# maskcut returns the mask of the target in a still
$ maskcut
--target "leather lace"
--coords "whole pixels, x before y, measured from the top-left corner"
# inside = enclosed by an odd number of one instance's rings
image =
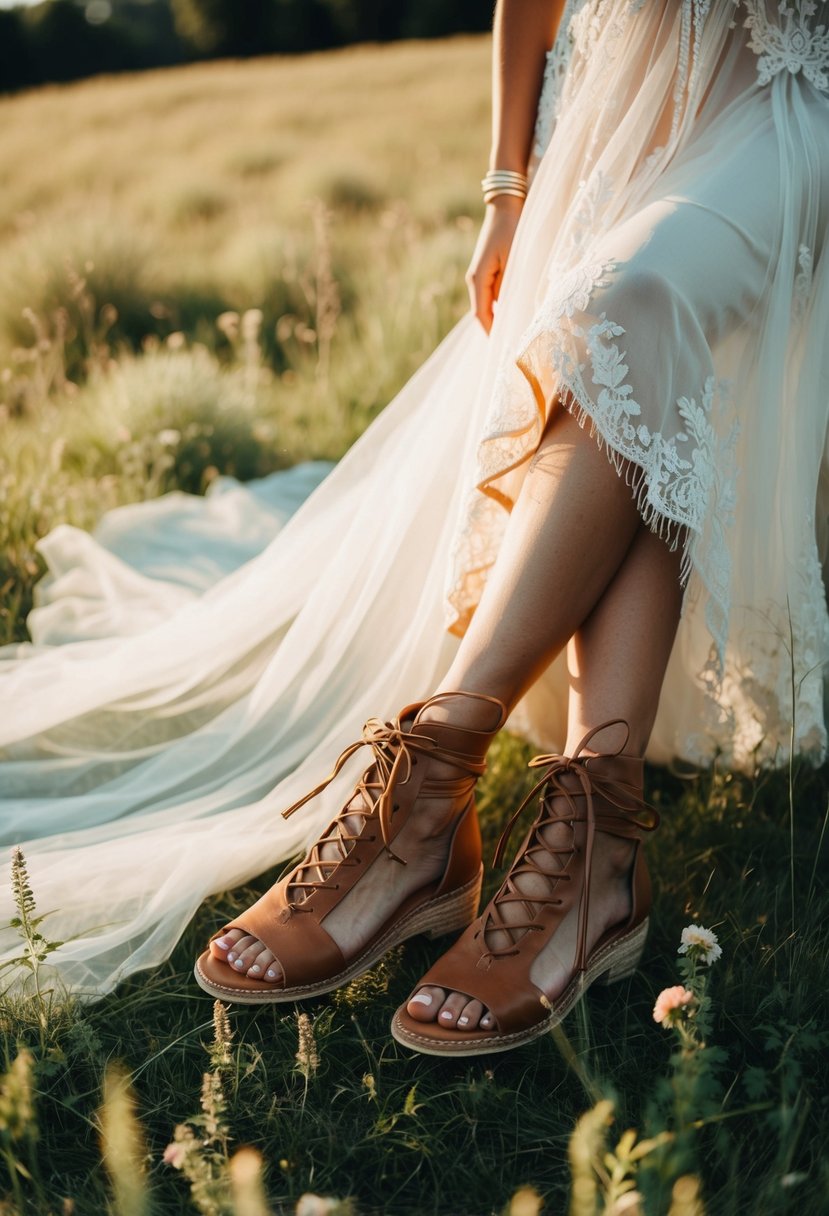
[[[584,761],[610,759],[622,755],[630,737],[625,720],[615,719],[593,728],[581,741],[571,757],[560,755],[540,755],[530,761],[530,768],[544,768],[544,773],[523,800],[506,825],[496,846],[494,864],[499,865],[513,829],[527,805],[543,790],[542,810],[531,836],[495,897],[478,933],[484,935],[500,930],[511,936],[517,932],[521,935],[506,947],[484,950],[484,959],[518,955],[520,939],[525,932],[544,931],[546,926],[538,921],[544,907],[561,905],[564,900],[555,894],[558,883],[572,880],[566,866],[577,851],[575,844],[556,847],[544,839],[540,829],[559,823],[587,822],[583,891],[580,898],[575,969],[585,969],[590,877],[595,831],[602,831],[631,841],[641,841],[643,832],[650,832],[658,826],[659,816],[655,809],[644,803],[637,788],[625,782],[586,768]],[[582,752],[596,734],[613,725],[625,725],[625,738],[616,750],[598,755],[583,756]],[[515,887],[515,875],[529,873],[541,875],[550,890],[544,895],[528,895]],[[527,908],[528,915],[525,921],[506,921],[501,914],[502,905],[521,903]],[[532,855],[539,850],[563,859],[558,870],[552,873],[542,869]],[[594,803],[594,793],[605,803],[598,815]],[[565,777],[575,778],[579,785],[574,789],[565,783]],[[580,809],[575,800],[584,798],[584,810]]]
[[[392,815],[397,808],[394,799],[396,785],[408,782],[419,753],[430,755],[465,771],[476,779],[485,769],[485,762],[442,747],[431,737],[401,728],[399,720],[386,722],[371,717],[364,725],[361,738],[345,748],[338,758],[330,774],[318,785],[281,814],[287,818],[326,789],[350,758],[363,747],[369,746],[373,753],[373,762],[356,784],[355,791],[363,796],[364,806],[346,806],[331,824],[332,832],[313,846],[307,861],[301,864],[289,887],[310,892],[314,889],[334,889],[328,881],[338,867],[359,864],[359,860],[351,856],[353,844],[361,838],[367,822],[376,817],[385,852],[395,861],[406,864],[391,848]],[[325,858],[320,856],[320,846],[330,844],[337,845],[339,857]],[[359,833],[350,832],[346,820],[353,815],[364,817]],[[303,876],[315,870],[323,877],[308,879]],[[295,911],[304,909],[290,901],[290,905]],[[376,838],[368,837],[370,843]]]

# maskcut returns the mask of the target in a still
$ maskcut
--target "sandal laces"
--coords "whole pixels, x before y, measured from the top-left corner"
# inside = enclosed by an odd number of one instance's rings
[[[368,820],[377,817],[384,848],[390,858],[402,864],[407,863],[391,849],[391,823],[393,813],[397,808],[393,801],[397,782],[408,783],[419,753],[431,755],[467,772],[476,778],[485,770],[485,763],[442,747],[432,737],[403,729],[398,720],[386,722],[374,717],[367,720],[362,731],[362,738],[347,746],[337,759],[331,772],[322,782],[282,813],[287,818],[326,789],[337,776],[350,758],[366,745],[372,748],[373,762],[356,784],[355,793],[361,794],[366,806],[344,807],[331,825],[332,833],[314,844],[307,861],[298,867],[296,879],[290,882],[290,887],[308,891],[305,900],[299,904],[289,901],[289,906],[295,911],[310,911],[303,906],[313,889],[335,889],[329,881],[337,867],[358,865],[357,859],[351,857],[351,846],[360,838]],[[349,831],[345,820],[355,814],[363,815],[363,824],[356,834]],[[320,857],[320,846],[331,844],[338,846],[339,858]],[[320,877],[308,879],[303,876],[314,870]],[[376,775],[373,779],[368,779],[373,769]]]
[[[560,905],[563,901],[554,893],[557,883],[572,879],[565,869],[577,850],[574,844],[556,847],[548,843],[541,834],[542,827],[559,823],[586,822],[585,881],[580,901],[575,969],[583,970],[586,964],[587,925],[589,912],[589,880],[595,832],[599,830],[633,841],[640,841],[642,833],[654,830],[660,821],[657,811],[643,802],[636,786],[585,768],[585,761],[607,759],[622,755],[629,738],[627,723],[618,718],[595,727],[583,738],[571,757],[560,755],[539,755],[530,761],[529,768],[544,768],[543,775],[525,797],[506,825],[496,845],[493,864],[500,865],[514,826],[529,803],[544,790],[542,812],[526,846],[516,859],[478,931],[478,937],[501,929],[511,935],[518,931],[521,935],[508,946],[484,950],[483,959],[513,956],[519,953],[519,942],[525,931],[543,931],[545,925],[537,923],[543,907]],[[583,750],[597,733],[618,723],[626,727],[625,738],[616,750],[589,757],[582,756]],[[550,889],[546,895],[529,895],[517,889],[514,878],[517,873],[534,873],[543,877]],[[527,908],[528,920],[508,923],[500,914],[500,905],[521,903]],[[565,858],[558,871],[551,873],[541,869],[531,854],[540,851]],[[596,815],[593,798],[594,792],[608,805]],[[563,783],[566,775],[577,779],[580,789],[573,790]],[[577,807],[575,799],[583,796],[586,804],[584,814]],[[553,804],[560,797],[566,806],[554,812]]]

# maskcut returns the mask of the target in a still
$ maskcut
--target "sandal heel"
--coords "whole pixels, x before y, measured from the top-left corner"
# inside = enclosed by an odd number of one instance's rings
[[[634,975],[640,963],[644,950],[648,933],[648,919],[646,918],[629,937],[612,952],[612,961],[610,966],[601,976],[598,982],[607,985],[627,979]]]
[[[431,939],[436,939],[448,934],[465,929],[477,916],[479,907],[483,876],[483,866],[478,875],[471,883],[436,902],[425,917],[421,932]]]

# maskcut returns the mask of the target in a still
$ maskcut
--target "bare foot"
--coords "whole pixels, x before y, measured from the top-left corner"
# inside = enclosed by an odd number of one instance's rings
[[[384,850],[366,868],[360,880],[325,918],[325,927],[347,958],[354,956],[407,897],[442,876],[458,814],[458,798],[423,797],[417,800],[417,814],[411,816],[394,838],[394,853],[406,858],[405,866]],[[320,861],[335,864],[345,858],[365,826],[382,789],[372,768],[366,775],[346,808],[350,812],[336,820],[321,838],[317,855]],[[237,972],[273,985],[283,977],[278,959],[262,942],[238,929],[232,929],[210,943],[211,954]],[[484,732],[493,727],[493,704],[457,699],[457,703],[442,702],[424,709],[419,721],[440,722]],[[413,763],[428,766],[426,775],[430,781],[453,780],[469,774],[457,767],[423,754],[413,757]],[[302,876],[305,881],[325,882],[331,879],[332,867],[316,865]],[[299,904],[308,896],[304,888],[288,886],[288,899]]]
[[[532,855],[542,873],[518,873],[513,880],[515,889],[531,898],[567,894],[574,904],[554,934],[539,953],[531,966],[530,979],[552,1003],[571,981],[576,958],[578,917],[580,889],[573,889],[572,879],[555,879],[555,873],[566,873],[574,855],[573,849],[582,849],[586,830],[585,823],[558,822],[540,827],[538,834],[554,853],[540,849]],[[606,930],[627,920],[631,911],[630,877],[635,848],[631,842],[597,831],[592,856],[587,947],[588,954]],[[427,986],[419,989],[408,1002],[407,1009],[412,1018],[420,1022],[437,1022],[447,1028],[468,1031],[493,1029],[496,1021],[481,1002],[459,992]],[[533,903],[505,902],[499,904],[499,915],[506,924],[524,924],[535,915]],[[496,929],[485,934],[486,948],[500,951],[522,938],[527,929],[512,932]]]

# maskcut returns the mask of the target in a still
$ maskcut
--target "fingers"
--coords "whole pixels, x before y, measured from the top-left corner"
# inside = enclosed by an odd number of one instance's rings
[[[471,309],[488,334],[493,324],[493,306],[498,297],[509,253],[522,210],[522,201],[505,196],[497,200],[497,205],[488,206],[466,278],[470,299]]]
[[[466,279],[470,301],[470,309],[480,322],[487,334],[490,332],[493,320],[493,304],[497,298],[502,276],[499,270],[495,272],[479,270],[471,270]]]

